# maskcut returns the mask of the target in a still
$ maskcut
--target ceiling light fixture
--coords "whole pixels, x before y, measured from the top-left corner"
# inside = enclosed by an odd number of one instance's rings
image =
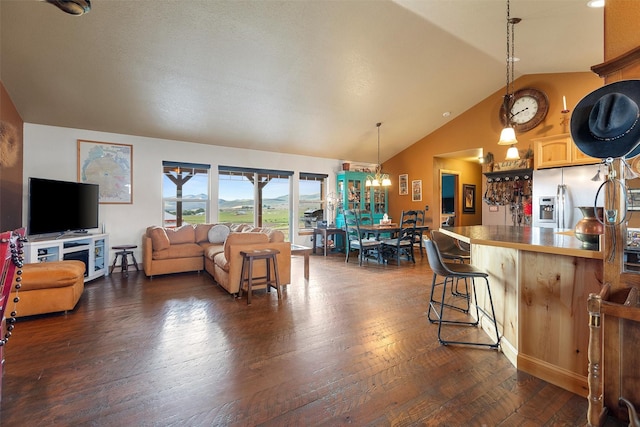
[[[605,6],[605,0],[590,0],[587,2],[587,6],[591,8],[601,8]]]
[[[46,2],[54,5],[65,12],[72,15],[79,16],[89,12],[91,8],[90,0],[46,0]]]
[[[507,0],[506,29],[506,92],[503,99],[504,108],[506,116],[506,123],[505,128],[501,131],[500,138],[498,142],[499,145],[512,145],[517,143],[515,131],[512,125],[513,113],[512,115],[513,88],[515,55],[514,54],[515,47],[514,34],[514,26],[522,20],[519,18],[510,18],[510,2]]]
[[[370,175],[366,177],[365,187],[391,186],[391,181],[388,174],[382,174],[382,167],[380,163],[380,127],[382,123],[377,123],[376,125],[378,129],[378,155],[377,162],[374,175]]]

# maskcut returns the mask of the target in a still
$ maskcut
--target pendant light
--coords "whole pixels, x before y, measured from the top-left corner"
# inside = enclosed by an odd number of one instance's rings
[[[391,181],[388,174],[382,174],[382,168],[380,162],[380,127],[382,123],[377,123],[376,125],[378,129],[378,135],[377,162],[374,175],[370,175],[366,177],[365,186],[368,187],[377,187],[382,186],[384,187],[391,186]]]
[[[510,2],[507,0],[506,29],[506,92],[503,99],[503,104],[506,117],[506,121],[505,128],[501,131],[500,138],[498,142],[499,145],[512,145],[517,143],[515,131],[512,125],[513,116],[511,111],[512,107],[513,95],[514,66],[515,60],[514,49],[514,26],[522,20],[519,18],[510,18]],[[514,147],[510,147],[515,150],[510,149],[512,156],[518,151]]]
[[[65,12],[72,15],[79,16],[89,12],[91,8],[90,0],[47,0],[45,1],[56,6]]]

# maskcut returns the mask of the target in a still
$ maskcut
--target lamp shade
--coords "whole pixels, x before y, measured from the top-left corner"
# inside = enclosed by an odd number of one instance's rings
[[[520,158],[518,149],[514,146],[511,146],[507,151],[506,155],[505,160],[519,160]]]
[[[501,132],[499,142],[498,140],[498,145],[510,145],[514,144],[518,142],[515,135],[515,131],[513,127],[508,126],[504,128]]]

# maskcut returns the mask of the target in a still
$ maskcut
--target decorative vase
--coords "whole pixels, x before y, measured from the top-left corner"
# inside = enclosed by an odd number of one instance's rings
[[[578,221],[575,228],[575,235],[577,239],[583,242],[582,245],[585,248],[598,250],[599,246],[600,235],[604,233],[604,225],[599,221],[603,219],[603,208],[601,207],[596,208],[587,206],[578,207],[584,217]]]

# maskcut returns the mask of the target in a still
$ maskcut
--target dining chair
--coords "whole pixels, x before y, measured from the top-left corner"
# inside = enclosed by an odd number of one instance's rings
[[[429,239],[424,239],[429,265],[433,273],[427,316],[430,322],[438,325],[438,340],[442,345],[458,344],[487,347],[497,349],[500,343],[500,334],[498,329],[488,276],[486,272],[470,264],[444,262],[435,240]],[[496,342],[451,340],[443,337],[443,325],[464,325],[477,327],[480,323],[482,313],[491,323],[495,331],[496,337]],[[462,307],[446,299],[446,286],[453,286],[453,281],[459,279],[470,280],[474,296],[476,316],[468,320],[463,320],[450,314],[445,314],[445,309],[458,311],[468,315],[470,311],[470,300],[466,298],[466,305]],[[488,311],[478,304],[475,279],[482,279],[486,282],[489,307]],[[439,299],[434,298],[437,286],[442,286],[442,293]],[[431,236],[437,236],[440,232],[432,230]],[[443,278],[442,282],[438,282],[438,276]]]
[[[370,211],[366,210],[359,212],[359,224],[362,225],[372,225],[374,224],[373,220],[373,216],[372,216]],[[369,233],[363,232],[363,237],[367,239],[372,239],[375,237],[373,233]]]
[[[374,239],[363,239],[359,226],[359,221],[357,215],[348,215],[346,212],[344,216],[345,225],[345,229],[347,241],[345,262],[349,261],[351,251],[358,250],[359,265],[362,266],[364,260],[374,256],[380,263],[381,257],[380,248],[381,242]]]
[[[402,213],[400,227],[396,237],[381,240],[382,246],[381,250],[387,259],[394,258],[399,266],[401,256],[406,256],[407,259],[415,263],[413,249],[415,237],[417,211],[403,211]]]
[[[416,213],[416,229],[414,237],[414,245],[417,245],[420,253],[421,259],[424,255],[423,236],[424,230],[422,227],[424,224],[425,210],[417,210]]]

